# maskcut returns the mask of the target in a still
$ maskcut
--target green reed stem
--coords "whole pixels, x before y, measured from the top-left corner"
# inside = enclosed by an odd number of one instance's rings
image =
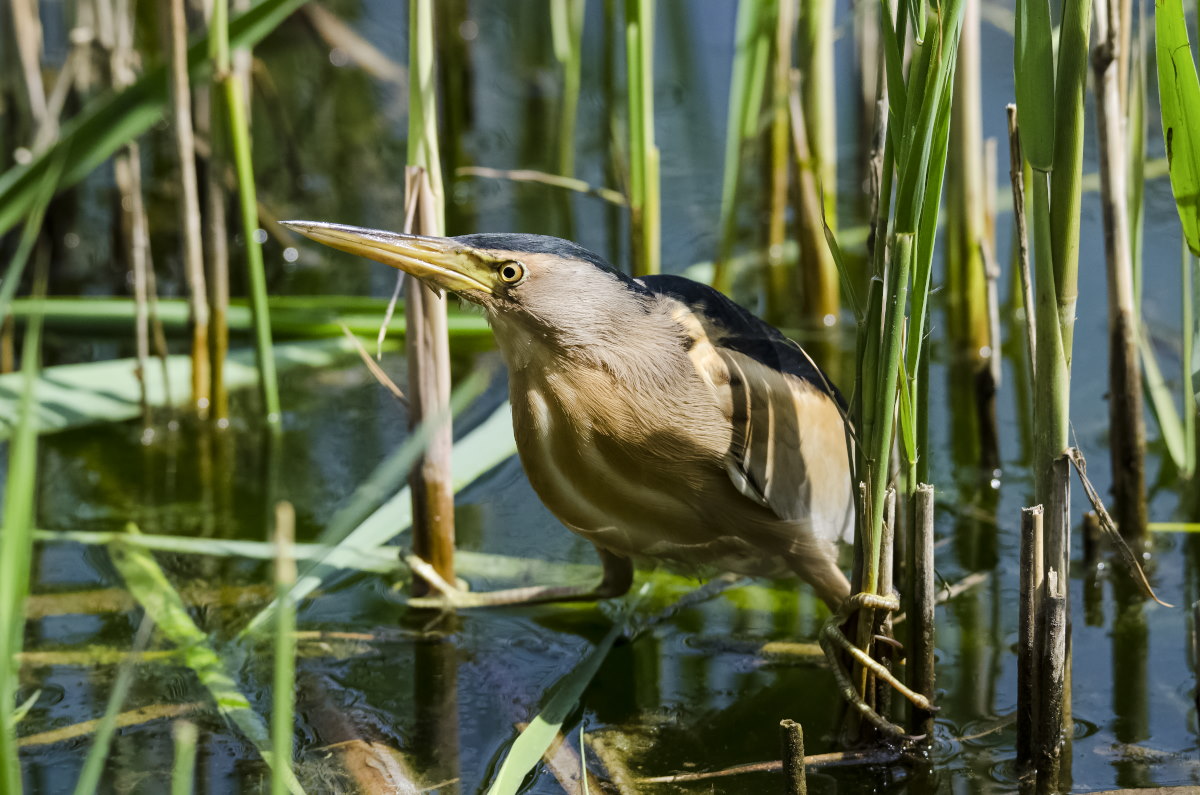
[[[757,126],[757,117],[762,103],[766,73],[771,49],[771,36],[769,4],[745,0],[739,0],[735,31],[735,45],[727,117],[721,203],[718,225],[719,238],[712,285],[723,292],[730,289],[731,274],[728,263],[733,247],[737,214],[737,195],[747,143],[755,137]]]
[[[91,795],[99,791],[99,785],[117,726],[117,718],[126,699],[133,681],[134,664],[148,643],[154,624],[149,615],[144,615],[131,651],[122,661],[107,701],[105,711],[99,723],[74,790],[75,795]]]
[[[3,531],[0,535],[0,791],[17,795],[22,791],[21,770],[14,724],[14,711],[19,681],[18,655],[23,646],[25,601],[28,595],[32,556],[37,464],[37,431],[34,386],[39,366],[41,342],[41,320],[35,316],[27,326],[22,351],[22,380],[17,424],[9,444],[8,473],[4,492]],[[45,272],[37,274],[34,291],[39,297],[45,293]],[[27,221],[27,228],[41,218],[35,212]]]
[[[633,221],[635,257],[633,271],[636,276],[658,273],[660,269],[660,227],[659,154],[654,135],[653,77],[654,10],[653,0],[626,0],[626,47],[629,114],[629,130],[631,146],[630,179],[630,203]]]
[[[1196,423],[1197,405],[1192,389],[1193,379],[1192,368],[1195,335],[1193,257],[1185,238],[1181,252],[1181,307],[1182,345],[1181,368],[1183,439],[1183,474],[1188,477],[1195,475],[1197,463]]]
[[[555,56],[563,69],[563,84],[558,135],[558,175],[568,177],[574,176],[575,148],[575,135],[581,79],[583,27],[587,0],[552,0],[550,8],[551,24]]]
[[[210,54],[214,61],[214,77],[222,86],[238,185],[242,230],[246,246],[249,289],[254,326],[261,395],[268,426],[280,427],[281,411],[272,342],[265,273],[261,244],[256,237],[259,227],[248,118],[241,83],[231,72],[228,31],[228,0],[218,0],[214,5],[210,30]]]
[[[174,724],[172,733],[174,740],[174,760],[171,781],[171,795],[191,795],[194,790],[194,784],[196,751],[198,732],[196,726],[189,721],[180,720]]]
[[[296,628],[295,604],[290,597],[290,591],[296,580],[296,564],[293,551],[295,516],[290,502],[279,502],[275,510],[275,581],[277,609],[275,614],[274,657],[271,725],[272,753],[275,763],[272,769],[271,790],[273,795],[283,795],[289,791],[290,770],[293,758]]]

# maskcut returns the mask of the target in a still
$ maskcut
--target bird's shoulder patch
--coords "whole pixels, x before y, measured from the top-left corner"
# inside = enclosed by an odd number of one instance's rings
[[[843,407],[847,406],[840,392],[798,344],[715,289],[687,278],[673,275],[654,275],[640,278],[636,281],[650,293],[669,297],[683,304],[702,329],[704,337],[717,349],[728,349],[744,355],[766,367],[805,381]],[[689,326],[684,326],[690,336],[695,336]]]

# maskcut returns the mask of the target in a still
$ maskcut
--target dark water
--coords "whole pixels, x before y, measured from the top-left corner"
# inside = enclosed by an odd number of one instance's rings
[[[399,749],[427,785],[456,779],[440,791],[479,792],[494,773],[519,723],[532,717],[551,686],[606,633],[615,612],[610,606],[469,612],[429,633],[392,598],[387,577],[343,573],[301,610],[300,629],[372,635],[326,647],[301,644],[297,738],[302,774],[315,790],[343,788],[319,748],[337,741],[332,712],[363,737]],[[254,421],[254,395],[241,396],[231,430],[206,435],[185,421],[173,432],[163,417],[149,447],[138,424],[90,428],[42,440],[38,524],[53,529],[119,530],[130,519],[152,533],[261,540],[271,500],[281,496],[296,504],[300,540],[314,540],[340,504],[404,438],[405,415],[354,361],[339,370],[292,373],[284,383],[285,431],[281,450],[271,452]],[[1020,507],[1032,502],[1020,329],[1005,315],[1005,372],[999,403],[1001,472],[979,471],[969,401],[958,382],[939,309],[933,316],[929,461],[939,495],[937,571],[949,583],[979,571],[987,578],[938,610],[938,731],[927,770],[891,767],[813,772],[813,792],[1002,792],[1015,790],[1017,531]],[[782,662],[757,651],[766,640],[813,640],[825,614],[811,593],[785,581],[735,589],[682,611],[610,654],[564,731],[601,740],[633,778],[710,770],[778,758],[778,721],[786,716],[804,723],[809,754],[835,750],[840,703],[829,671],[810,663]],[[348,66],[299,19],[292,19],[257,50],[272,78],[256,95],[255,155],[262,197],[279,215],[399,228],[406,121],[406,90]],[[1138,602],[1120,568],[1076,565],[1072,572],[1075,736],[1069,746],[1071,789],[1081,792],[1124,786],[1200,784],[1187,611]],[[659,3],[656,90],[657,137],[662,152],[664,264],[671,271],[713,256],[735,5],[722,0]],[[449,116],[459,125],[444,152],[451,164],[553,170],[558,77],[544,4],[473,3],[450,75]],[[449,179],[451,233],[508,230],[563,234],[627,266],[627,220],[597,199],[498,180]],[[564,530],[538,503],[514,459],[465,488],[458,500],[459,538],[463,549],[571,563],[594,563],[589,545]],[[1075,434],[1100,492],[1108,488],[1104,274],[1098,198],[1085,194],[1072,410]],[[125,273],[108,248],[112,181],[102,169],[57,217],[55,234],[85,241],[58,252],[53,290],[62,293],[123,292]],[[1178,224],[1166,180],[1147,185],[1145,312],[1166,374],[1178,373]],[[116,673],[111,665],[26,665],[22,683],[43,693],[19,729],[26,735],[98,717]],[[296,262],[274,238],[266,246],[272,291],[278,294],[391,293],[392,271],[300,243]],[[608,38],[600,2],[589,2],[577,147],[577,175],[595,185],[609,184],[610,112],[603,76]],[[31,620],[25,640],[30,651],[128,648],[141,616],[135,609],[98,610],[89,603]],[[199,791],[258,789],[267,772],[254,750],[210,708],[191,713],[200,728]],[[170,721],[160,719],[118,734],[104,785],[118,791],[161,792],[172,760]],[[41,595],[121,586],[104,549],[44,543],[37,548],[32,590]],[[160,283],[168,294],[181,290],[166,134],[157,129],[144,144]],[[852,39],[842,3],[837,51],[842,223],[858,223]],[[1159,595],[1178,606],[1196,600],[1200,543],[1184,534],[1158,533],[1147,565]],[[161,565],[180,587],[250,586],[270,581],[268,565],[248,560],[158,554]],[[329,7],[398,63],[406,63],[407,13],[389,2],[336,2]],[[983,23],[984,134],[1004,139],[1004,104],[1012,99],[1009,34]],[[29,749],[24,756],[29,790],[55,793],[73,788],[89,738]],[[127,707],[206,700],[189,669],[161,663],[140,665]],[[1195,521],[1194,503],[1154,440],[1150,455],[1151,521]],[[203,602],[192,615],[219,639],[228,638],[261,603],[244,593],[240,603]],[[129,342],[51,335],[50,362],[128,355]],[[756,773],[646,791],[770,792],[781,786],[773,774]],[[238,683],[264,713],[269,709],[270,657],[264,652],[238,665]],[[497,383],[461,425],[476,423],[503,399]],[[528,791],[558,792],[554,777],[542,769]],[[1008,215],[1000,216],[1000,262],[1007,263]],[[403,362],[393,355],[384,364],[402,384]],[[460,374],[487,353],[459,356]],[[1152,154],[1162,153],[1152,108]],[[754,208],[747,205],[742,225],[754,225]]]

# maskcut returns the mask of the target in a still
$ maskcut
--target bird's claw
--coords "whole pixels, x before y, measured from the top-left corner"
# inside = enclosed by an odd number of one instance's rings
[[[829,662],[843,698],[869,722],[884,734],[897,739],[916,741],[922,737],[907,734],[902,727],[886,719],[867,703],[855,687],[841,659],[841,653],[846,653],[856,662],[887,683],[917,708],[927,712],[936,712],[937,708],[927,697],[912,690],[897,679],[889,669],[852,643],[840,628],[854,611],[864,608],[894,611],[899,608],[898,599],[893,595],[884,596],[874,594],[860,593],[847,598],[837,612],[826,621],[820,633],[820,644]],[[896,647],[902,648],[899,643],[892,642]]]

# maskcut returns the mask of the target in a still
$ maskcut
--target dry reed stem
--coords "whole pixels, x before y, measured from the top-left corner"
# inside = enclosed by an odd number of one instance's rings
[[[298,682],[298,707],[315,733],[325,741],[324,749],[332,751],[355,785],[357,791],[367,793],[398,793],[412,795],[424,791],[408,768],[401,753],[383,743],[364,738],[355,722],[354,715],[345,705],[335,702],[333,694],[343,692],[343,688],[327,677],[309,673],[301,673]]]
[[[25,86],[25,97],[36,129],[53,123],[48,110],[46,95],[41,72],[41,61],[43,34],[36,0],[11,0],[11,9],[14,37],[16,41],[22,79]]]
[[[782,767],[785,779],[784,791],[785,795],[807,795],[807,784],[805,766],[804,744],[803,729],[800,723],[789,719],[785,719],[780,722],[782,739]]]
[[[403,405],[407,406],[407,400],[402,391],[370,355],[355,334],[343,323],[339,323],[342,332],[354,346],[360,357],[372,375],[383,386]]]
[[[1121,534],[1136,547],[1144,544],[1148,517],[1145,496],[1145,431],[1142,402],[1142,380],[1137,348],[1137,314],[1135,309],[1126,183],[1128,168],[1121,95],[1119,87],[1118,40],[1125,41],[1115,0],[1095,0],[1096,43],[1092,54],[1100,167],[1101,201],[1105,243],[1108,296],[1110,449],[1115,507]]]
[[[798,87],[789,93],[789,109],[793,151],[797,164],[797,237],[800,250],[802,311],[806,319],[816,320],[822,325],[829,325],[837,318],[839,306],[839,277],[826,234],[826,228],[833,226],[832,217],[827,218],[819,163],[814,160],[808,135],[808,128],[800,92]]]
[[[1065,578],[1061,577],[1057,570],[1050,568],[1046,573],[1041,609],[1043,629],[1042,636],[1043,648],[1039,650],[1041,673],[1034,753],[1039,780],[1047,780],[1053,788],[1057,778],[1061,748],[1066,723],[1064,704],[1068,694],[1066,683],[1066,670],[1069,653],[1067,637],[1069,625]]]
[[[935,676],[934,655],[935,651],[934,632],[935,580],[934,559],[934,487],[928,484],[920,484],[914,496],[912,559],[910,586],[912,590],[912,622],[910,627],[909,644],[910,687],[932,701],[934,697]],[[909,732],[932,740],[933,715],[913,707],[910,715]]]
[[[406,283],[407,319],[408,392],[410,403],[409,428],[414,430],[422,421],[443,411],[449,400],[450,388],[448,337],[446,329],[446,300],[416,279],[407,279]],[[446,582],[454,582],[454,499],[451,474],[452,432],[450,422],[445,422],[431,437],[426,449],[414,467],[409,479],[413,501],[413,553],[433,567]],[[440,234],[436,217],[436,206],[442,201],[434,193],[424,168],[408,166],[406,189],[419,194],[412,232],[419,234]],[[425,586],[424,579],[414,578],[414,594],[421,595]]]
[[[1063,456],[1063,460],[1069,460],[1074,467],[1087,496],[1097,514],[1101,527],[1125,564],[1144,597],[1152,599],[1165,607],[1173,606],[1158,598],[1148,580],[1137,556],[1125,542],[1095,489],[1086,475],[1086,462],[1079,448],[1070,448]]]
[[[836,752],[804,756],[805,768],[817,768],[864,765],[868,766],[892,764],[901,758],[901,753],[897,749],[881,747],[867,750]],[[638,784],[663,784],[702,781],[751,773],[774,772],[783,770],[783,763],[780,759],[766,762],[744,764],[713,771],[640,778],[633,781]]]
[[[187,25],[183,0],[169,0],[169,19],[165,36],[169,58],[169,77],[175,152],[178,161],[180,181],[179,217],[183,235],[183,261],[185,278],[188,283],[192,366],[191,383],[193,408],[202,419],[207,417],[211,404],[211,374],[209,340],[209,308],[202,247],[200,205],[196,170],[191,91],[187,63]]]
[[[179,717],[207,710],[211,706],[206,702],[191,702],[182,704],[157,704],[124,711],[116,715],[115,728],[123,728],[142,725],[153,721]],[[19,748],[27,748],[64,742],[87,736],[95,732],[102,719],[91,719],[52,730],[24,736],[18,739]]]
[[[558,175],[530,169],[500,169],[478,166],[464,166],[455,170],[457,176],[472,176],[542,184],[594,196],[617,206],[628,206],[628,201],[624,195],[618,191],[610,188],[594,186],[580,179]]]
[[[1043,510],[1041,505],[1022,509],[1020,560],[1018,655],[1018,670],[1017,756],[1019,765],[1029,765],[1033,759],[1033,740],[1040,700],[1038,690],[1037,663],[1038,637],[1036,629],[1043,588]]]
[[[339,17],[317,2],[309,2],[300,7],[300,12],[320,38],[332,49],[339,50],[347,56],[351,62],[376,79],[392,83],[407,89],[407,71],[405,67],[390,58],[357,32]]]

